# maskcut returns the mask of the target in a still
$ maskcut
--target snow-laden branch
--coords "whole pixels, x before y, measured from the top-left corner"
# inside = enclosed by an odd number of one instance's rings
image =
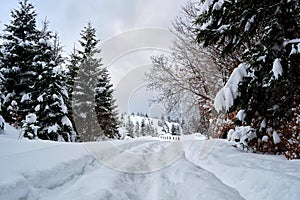
[[[241,63],[232,73],[224,87],[218,92],[214,100],[214,105],[215,109],[219,112],[220,111],[224,108],[228,111],[233,105],[234,101],[240,94],[238,90],[238,86],[241,81],[242,83],[243,78],[249,76],[249,74],[247,71],[248,65],[244,63]]]

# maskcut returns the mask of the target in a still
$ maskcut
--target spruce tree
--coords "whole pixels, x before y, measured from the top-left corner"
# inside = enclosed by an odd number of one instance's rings
[[[145,130],[146,126],[145,128],[146,124],[145,126],[145,120],[146,119],[142,118],[140,131],[140,135],[145,136]]]
[[[79,69],[80,63],[80,57],[78,51],[74,46],[73,50],[70,55],[69,58],[69,63],[67,65],[68,72],[67,73],[67,80],[68,92],[69,98],[72,102],[73,89],[75,81],[76,76],[77,77]]]
[[[66,103],[68,108],[69,114],[69,118],[71,121],[73,125],[75,132],[77,132],[76,127],[74,120],[73,107],[72,108],[73,97],[73,93],[75,81],[76,76],[77,77],[79,69],[80,63],[80,57],[78,51],[74,46],[73,50],[70,55],[68,61],[67,67],[66,82],[68,94],[68,102]],[[77,140],[80,140],[79,136],[78,135]]]
[[[36,66],[39,75],[36,84],[35,90],[39,93],[34,96],[36,101],[35,106],[35,113],[37,116],[38,123],[40,128],[37,136],[41,139],[60,141],[74,141],[75,135],[74,129],[69,117],[67,104],[68,100],[68,95],[66,81],[66,74],[62,67],[64,60],[61,54],[62,49],[59,42],[58,36],[47,29],[48,22],[44,22],[44,29],[40,33],[40,38],[37,44],[37,49],[33,64]]]
[[[119,137],[118,132],[118,123],[117,116],[118,114],[116,109],[115,100],[113,97],[113,91],[112,86],[113,86],[110,82],[110,78],[107,70],[106,67],[101,66],[100,68],[99,66],[99,72],[98,81],[95,92],[96,92],[95,98],[96,104],[96,112],[98,121],[104,135],[101,137],[108,138],[117,138]]]
[[[229,106],[229,111],[239,110],[243,110],[245,115],[244,122],[257,130],[257,135],[260,140],[266,134],[274,137],[279,130],[281,138],[288,143],[294,131],[288,132],[283,130],[286,124],[292,121],[293,117],[294,108],[299,106],[300,102],[300,2],[297,0],[243,1],[242,0],[232,1],[213,1],[207,2],[202,0],[202,7],[199,9],[200,13],[195,28],[198,34],[198,41],[207,46],[217,45],[222,51],[222,56],[228,56],[235,52],[243,52],[241,60],[237,72],[244,72],[242,73],[234,73],[236,78],[238,74],[241,80],[234,83],[233,78],[229,79],[230,83],[226,85],[228,91],[221,98],[232,101]],[[286,150],[286,147],[275,147],[278,141],[273,140],[274,148],[282,152]],[[259,149],[259,139],[253,143]],[[233,85],[236,85],[237,91],[233,89]]]
[[[38,40],[38,36],[39,32],[36,27],[36,13],[33,5],[26,0],[19,2],[19,9],[16,9],[11,12],[11,20],[9,24],[5,25],[4,34],[0,37],[3,41],[2,48],[1,62],[2,62],[1,72],[3,76],[3,81],[1,82],[1,86],[4,97],[2,105],[2,113],[5,120],[9,123],[15,124],[16,126],[23,121],[28,113],[32,112],[33,102],[32,98],[35,92],[35,80],[37,79],[38,75],[32,62],[33,62],[36,52],[36,44]]]
[[[82,48],[79,52],[80,62],[77,76],[75,78],[72,99],[73,115],[76,126],[76,129],[80,137],[84,141],[94,141],[98,140],[101,135],[103,131],[99,127],[95,110],[95,90],[99,73],[98,67],[102,65],[101,62],[101,58],[98,58],[97,55],[101,51],[96,47],[99,41],[96,37],[96,30],[92,27],[91,23],[84,27],[81,33],[81,40],[79,41]]]
[[[128,115],[127,118],[126,126],[125,127],[128,134],[129,135],[132,137],[136,136],[134,134],[134,125],[132,121],[131,120],[130,115]]]
[[[136,121],[135,128],[134,127],[135,131],[135,136],[138,137],[140,136],[140,125],[138,121]]]

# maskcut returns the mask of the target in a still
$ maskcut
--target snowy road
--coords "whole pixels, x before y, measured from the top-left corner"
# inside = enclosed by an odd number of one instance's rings
[[[165,154],[176,149],[182,149],[182,142],[173,143],[155,140],[133,140],[114,142],[112,146],[107,143],[95,143],[85,144],[82,149],[82,144],[67,145],[63,144],[60,145],[48,143],[42,148],[38,145],[34,158],[37,163],[36,169],[31,169],[27,165],[28,171],[17,167],[11,169],[7,169],[8,173],[1,176],[8,179],[15,178],[16,179],[10,182],[0,181],[0,199],[40,199],[44,200],[51,199],[101,199],[105,200],[110,199],[115,200],[122,199],[135,200],[147,199],[151,200],[204,199],[242,199],[238,192],[234,189],[224,184],[213,174],[191,163],[185,158],[184,153],[178,154],[179,151],[173,155],[179,156],[167,162],[157,165]],[[26,152],[19,152],[9,155],[3,151],[2,161],[20,166],[25,162],[24,157],[30,158],[33,150],[26,148]],[[51,158],[43,156],[45,152],[56,154],[57,158]],[[19,173],[22,177],[9,176],[8,174],[17,174]],[[137,159],[128,158],[128,154],[135,156]],[[62,156],[68,156],[69,160],[63,160]],[[151,158],[151,156],[157,156],[157,159]],[[45,161],[50,165],[44,166]]]
[[[223,140],[216,140],[171,142],[147,139],[139,139],[135,140],[78,144],[42,141],[17,140],[4,137],[0,137],[0,161],[1,165],[0,176],[0,199],[47,200],[53,199],[122,200],[162,200],[227,199],[233,200],[240,199],[275,199],[298,200],[300,195],[300,161],[288,161],[282,156],[252,154],[239,151]]]
[[[132,172],[121,172],[104,163],[95,160],[86,166],[84,171],[81,176],[78,176],[65,184],[50,191],[47,191],[37,198],[42,199],[95,199],[121,199],[140,200],[144,199],[155,200],[165,200],[170,199],[174,200],[191,199],[242,199],[236,190],[225,185],[216,177],[211,173],[187,161],[184,155],[182,155],[169,165],[155,171],[144,173],[137,173],[131,170],[140,170],[141,166],[147,169],[151,169],[152,163],[147,159],[143,159],[144,163],[134,162],[127,162],[123,160],[120,162],[126,162],[126,168]],[[146,155],[153,152],[157,152],[162,155],[164,150],[171,142],[153,141],[141,141],[118,142],[113,148],[117,146],[121,149],[127,149],[118,155],[117,159],[123,159],[121,154],[130,152],[137,156]],[[101,151],[100,153],[106,153],[110,155],[116,150],[107,148],[105,152]],[[181,143],[175,143],[181,149]],[[117,158],[108,156],[113,160]]]

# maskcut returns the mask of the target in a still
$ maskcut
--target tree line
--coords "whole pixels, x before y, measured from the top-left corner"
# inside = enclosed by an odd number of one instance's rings
[[[39,139],[70,142],[77,141],[93,141],[111,138],[118,138],[118,129],[117,110],[113,96],[113,91],[108,70],[101,62],[100,49],[96,46],[100,43],[96,36],[96,31],[90,22],[81,30],[79,43],[80,49],[74,48],[68,58],[63,57],[61,45],[58,34],[48,29],[48,21],[44,21],[41,29],[37,28],[36,19],[37,15],[33,4],[26,0],[21,0],[17,9],[12,10],[10,23],[6,24],[1,36],[0,55],[0,113],[6,122],[22,130],[23,136],[30,139]]]

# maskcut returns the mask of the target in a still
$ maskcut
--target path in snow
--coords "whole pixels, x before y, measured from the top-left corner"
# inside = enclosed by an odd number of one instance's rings
[[[105,143],[90,143],[83,146],[93,155],[88,154],[80,156],[80,159],[75,159],[71,160],[52,171],[43,171],[37,174],[33,172],[27,174],[23,180],[21,188],[28,184],[26,189],[22,192],[22,199],[39,199],[43,200],[58,199],[87,199],[91,200],[96,199],[111,200],[164,200],[168,199],[177,200],[187,199],[191,200],[196,199],[243,199],[236,190],[224,184],[213,174],[187,161],[183,153],[180,156],[178,149],[182,149],[182,142],[173,143],[154,140],[133,140],[131,141],[122,141],[114,142],[112,146]],[[155,162],[159,163],[166,153],[170,153],[170,149],[175,152],[174,155],[178,156],[175,160],[165,163],[165,167],[155,164]],[[54,153],[59,153],[59,148],[66,145],[56,146],[48,147],[54,149]],[[129,163],[125,158],[129,155],[136,155],[138,159],[127,158],[131,161]],[[0,196],[5,193],[0,185]],[[66,150],[73,150],[61,148],[61,151]],[[81,145],[74,145],[77,149]],[[117,169],[114,169],[117,165],[121,166]],[[136,169],[137,171],[143,173],[134,173]],[[154,155],[159,155],[155,160]],[[156,171],[155,166],[160,166]],[[10,194],[6,193],[8,199]],[[101,163],[97,159],[102,159]],[[170,144],[172,148],[168,148]],[[149,172],[141,172],[144,170]]]
[[[300,195],[300,160],[289,161],[282,156],[263,155],[247,153],[237,150],[224,140],[187,141],[173,142],[146,139],[140,140],[88,143],[62,143],[46,141],[17,140],[0,135],[0,161],[1,165],[0,176],[0,199],[21,199],[26,200],[45,199],[111,199],[115,200],[148,199],[240,199],[250,199],[298,200]]]
[[[179,156],[174,162],[165,167],[152,172],[142,173],[134,173],[134,169],[140,172],[141,168],[147,169],[152,169],[153,164],[148,161],[157,162],[152,159],[147,159],[142,155],[148,155],[156,151],[159,154],[164,154],[164,152],[171,143],[170,142],[154,141],[141,141],[118,142],[114,144],[116,146],[108,146],[106,150],[99,148],[101,154],[108,154],[106,161],[109,156],[113,160],[113,164],[119,163],[123,168],[116,169],[111,168],[107,163],[96,162],[83,175],[68,183],[63,186],[51,191],[47,191],[38,198],[43,199],[82,199],[83,195],[87,199],[122,199],[139,200],[143,199],[156,200],[163,200],[170,199],[174,200],[189,199],[242,199],[237,191],[225,185],[211,173],[197,166],[192,164],[185,159],[184,155]],[[144,157],[143,162],[139,159],[133,160],[129,158],[130,162],[126,161],[122,154],[128,154],[128,151],[134,155]],[[119,155],[113,155],[116,151],[113,147],[118,147],[122,152],[117,151]],[[93,148],[94,154],[98,151],[93,147],[88,147],[89,151]],[[177,149],[181,148],[181,143],[172,143],[177,145]],[[124,170],[131,170],[127,172],[118,171],[119,169]]]

